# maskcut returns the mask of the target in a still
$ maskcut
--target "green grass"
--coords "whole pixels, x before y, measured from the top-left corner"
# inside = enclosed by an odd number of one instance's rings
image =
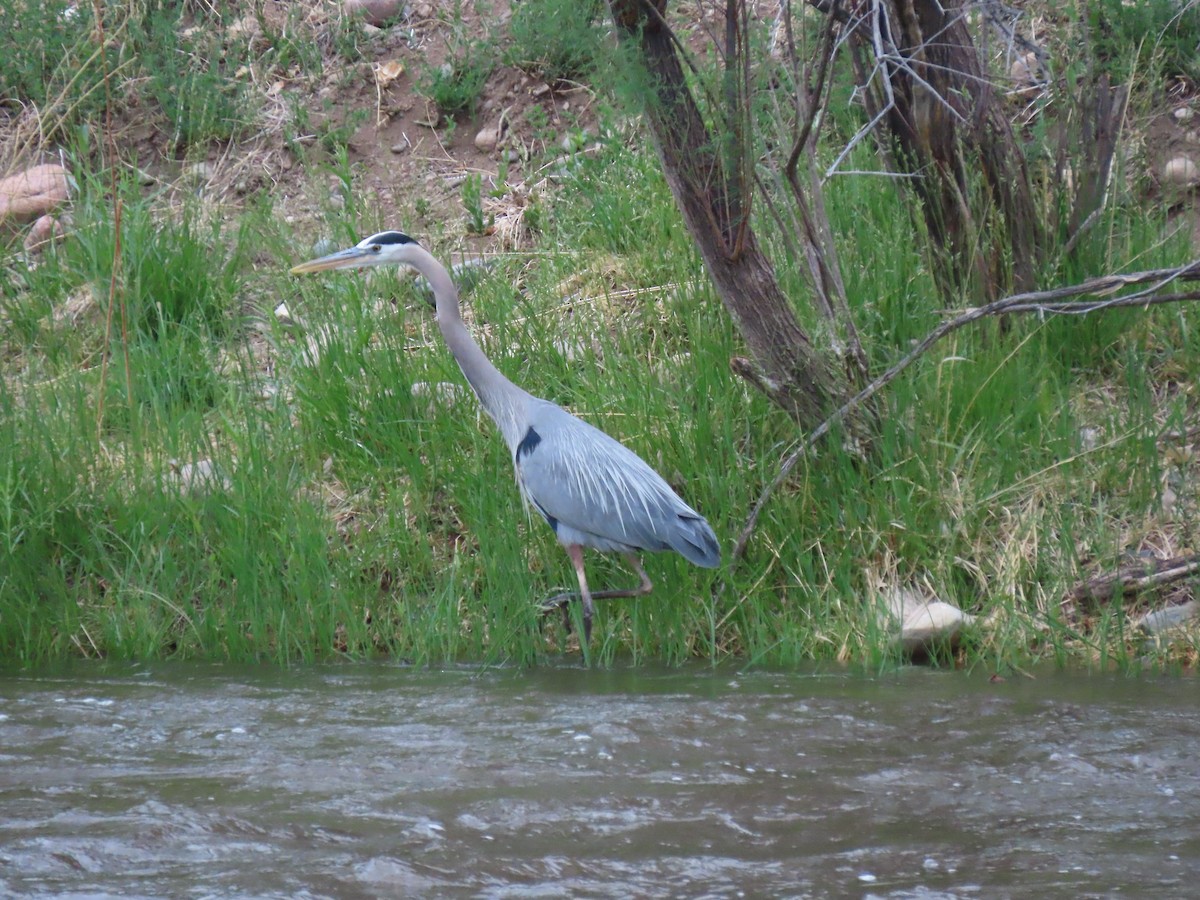
[[[61,115],[76,118],[98,113],[104,107],[103,74],[105,67],[115,68],[119,62],[116,49],[110,46],[102,52],[93,42],[93,6],[62,0],[33,1],[15,0],[4,29],[0,30],[0,97],[23,101],[48,113],[57,109]]]
[[[122,183],[119,246],[114,197],[81,163],[70,238],[35,264],[6,249],[0,267],[0,655],[29,661],[74,656],[306,659],[337,656],[533,664],[576,650],[557,616],[541,622],[536,602],[573,585],[572,569],[549,529],[522,508],[505,445],[468,392],[426,306],[397,272],[290,278],[285,270],[309,252],[265,198],[242,209],[173,208]],[[836,437],[821,444],[770,503],[743,562],[712,572],[662,554],[646,560],[657,590],[647,599],[601,602],[590,658],[597,662],[739,658],[753,665],[794,665],[818,659],[887,667],[900,659],[876,611],[881,590],[915,587],[987,619],[951,663],[1007,670],[1039,660],[1125,666],[1195,661],[1195,644],[1146,649],[1130,638],[1129,619],[1156,598],[1077,613],[1060,605],[1064,589],[1149,547],[1194,548],[1196,461],[1154,438],[1191,421],[1200,356],[1194,310],[1180,306],[1075,317],[1015,317],[955,333],[879,396],[881,428],[868,460],[849,453]],[[499,368],[530,391],[564,405],[639,451],[710,520],[728,553],[753,503],[800,436],[793,424],[729,371],[729,358],[745,351],[709,283],[647,142],[605,138],[541,198],[537,246],[501,262],[466,298],[467,314]],[[836,178],[827,198],[855,319],[875,371],[881,371],[941,320],[936,288],[911,224],[907,198],[891,179]],[[1189,255],[1186,239],[1121,195],[1068,259],[1050,261],[1040,279],[1047,288],[1104,272],[1179,263]],[[376,212],[341,143],[331,162],[346,202],[324,225],[342,243],[385,225],[413,230],[449,263],[461,248]],[[207,98],[172,122],[184,143],[214,139],[248,109],[203,118],[225,92],[215,56],[196,53],[194,70]],[[757,226],[807,327],[818,330],[800,269],[765,220]],[[621,562],[589,555],[589,576],[595,587],[632,584]],[[277,44],[263,64],[305,70],[313,63],[299,40]],[[205,485],[188,484],[179,473],[201,462],[217,473]],[[285,329],[270,312],[282,300],[303,325]],[[483,227],[481,199],[464,190],[464,209]],[[0,71],[11,80],[16,62],[0,53]]]
[[[569,563],[547,528],[522,510],[505,445],[469,395],[433,398],[413,385],[463,382],[427,310],[395,272],[289,279],[282,273],[304,252],[260,209],[211,225],[195,209],[168,215],[127,191],[122,208],[120,291],[128,326],[103,339],[113,243],[112,203],[85,177],[75,236],[34,271],[9,258],[15,278],[4,294],[6,376],[0,397],[0,643],[6,657],[41,659],[75,654],[285,659],[383,654],[415,661],[539,662],[573,645],[556,616],[541,626],[535,603],[573,582]],[[968,665],[1018,666],[1033,658],[1133,661],[1115,606],[1090,626],[1063,619],[1056,600],[1089,559],[1116,561],[1150,535],[1184,527],[1157,506],[1165,463],[1148,430],[1167,417],[1179,423],[1189,401],[1164,389],[1196,378],[1196,332],[1185,307],[1084,318],[1022,319],[957,334],[883,394],[884,424],[869,465],[827,441],[768,507],[759,532],[723,595],[711,591],[730,572],[698,570],[670,555],[647,561],[658,589],[646,600],[602,602],[592,652],[598,662],[738,658],[787,666],[813,659],[885,664],[897,658],[873,611],[879,586],[918,584],[994,623],[966,649]],[[487,326],[486,347],[509,377],[616,435],[652,462],[711,521],[727,551],[752,503],[798,434],[764,399],[727,373],[740,342],[705,280],[650,155],[613,146],[591,159],[555,198],[543,246],[576,248],[509,262],[468,297],[469,315]],[[880,368],[936,322],[933,286],[911,241],[902,236],[901,198],[886,185],[845,179],[832,196],[863,336]],[[1179,242],[1159,242],[1160,224],[1118,209],[1081,264],[1099,271],[1129,257],[1146,267],[1181,259]],[[60,322],[51,313],[77,291],[92,291],[99,304],[80,324]],[[179,485],[174,471],[209,459],[225,481],[201,490]],[[632,583],[618,561],[589,557],[593,585]],[[281,297],[303,321],[302,333],[285,331],[264,314]],[[1085,425],[1104,434],[1098,448],[1084,447]],[[648,289],[633,297],[612,294],[630,285]]]
[[[187,4],[132,2],[104,4],[103,42],[90,3],[16,1],[12,19],[0,33],[0,96],[19,103],[37,118],[42,141],[96,127],[111,113],[120,119],[151,120],[160,123],[175,151],[236,137],[254,123],[256,112],[245,88],[246,77],[241,68],[254,60],[245,36],[228,37],[222,25],[231,23],[238,7],[232,3]]]
[[[421,94],[434,102],[442,114],[452,116],[465,112],[473,115],[485,85],[498,61],[498,48],[494,37],[489,33],[478,35],[464,19],[462,0],[457,0],[446,15],[446,29],[444,36],[446,53],[444,62],[437,66],[423,63],[417,77],[417,88]],[[490,18],[490,11],[483,16],[486,23]]]
[[[1156,0],[1101,0],[1086,7],[1085,36],[1101,70],[1110,74],[1116,81],[1127,81],[1148,71],[1160,72],[1163,76],[1185,79],[1194,83],[1200,75],[1200,64],[1197,60],[1197,49],[1200,44],[1200,10],[1192,4],[1161,3]]]
[[[572,0],[529,0],[515,7],[508,28],[509,42],[503,53],[504,62],[541,77],[550,83],[581,79],[591,74],[604,52],[604,33],[596,23],[606,11],[598,0],[590,0],[582,5]]]

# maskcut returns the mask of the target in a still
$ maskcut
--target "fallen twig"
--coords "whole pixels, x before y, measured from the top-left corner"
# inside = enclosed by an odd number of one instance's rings
[[[1159,443],[1172,442],[1186,442],[1194,440],[1200,436],[1200,425],[1187,427],[1183,429],[1167,431],[1160,434],[1157,439]]]
[[[1064,594],[1062,606],[1087,601],[1098,604],[1108,601],[1119,595],[1124,596],[1163,586],[1183,579],[1200,572],[1200,553],[1183,557],[1140,560],[1121,566],[1116,573],[1094,577],[1080,583]]]

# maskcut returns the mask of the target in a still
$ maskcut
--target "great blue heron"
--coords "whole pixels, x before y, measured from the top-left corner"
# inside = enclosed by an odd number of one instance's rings
[[[652,583],[641,564],[637,552],[675,550],[691,562],[709,568],[720,564],[720,551],[716,536],[704,517],[687,505],[645,461],[610,436],[552,403],[532,396],[498,371],[470,335],[461,318],[457,289],[447,269],[412,238],[394,230],[371,235],[353,247],[292,267],[292,274],[406,264],[424,276],[432,288],[437,322],[445,341],[482,405],[498,427],[511,452],[521,492],[549,524],[574,564],[581,592],[585,644],[590,642],[594,599],[640,596],[651,592]],[[641,580],[638,588],[591,592],[586,581],[582,548],[622,552]],[[568,602],[574,594],[561,594],[547,601],[546,610]]]

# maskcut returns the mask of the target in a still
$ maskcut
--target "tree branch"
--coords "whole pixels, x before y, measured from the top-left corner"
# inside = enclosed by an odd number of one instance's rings
[[[797,448],[784,459],[778,472],[756,501],[731,554],[731,571],[739,563],[756,528],[763,509],[774,493],[809,449],[850,412],[891,382],[942,338],[980,319],[1007,313],[1032,312],[1055,314],[1082,314],[1120,307],[1143,306],[1200,299],[1200,291],[1160,294],[1154,293],[1176,280],[1200,281],[1200,259],[1178,268],[1149,270],[1137,273],[1100,276],[1075,285],[1038,292],[1026,292],[964,311],[933,329],[915,347],[849,400],[803,439]],[[1129,285],[1150,284],[1148,288],[1134,293],[1104,300],[1074,300],[1064,299],[1086,294],[1105,295]]]

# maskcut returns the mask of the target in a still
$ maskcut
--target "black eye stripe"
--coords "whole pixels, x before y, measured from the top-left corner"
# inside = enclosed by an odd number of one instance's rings
[[[408,235],[395,231],[388,231],[373,235],[365,241],[371,245],[413,244],[418,243]]]

